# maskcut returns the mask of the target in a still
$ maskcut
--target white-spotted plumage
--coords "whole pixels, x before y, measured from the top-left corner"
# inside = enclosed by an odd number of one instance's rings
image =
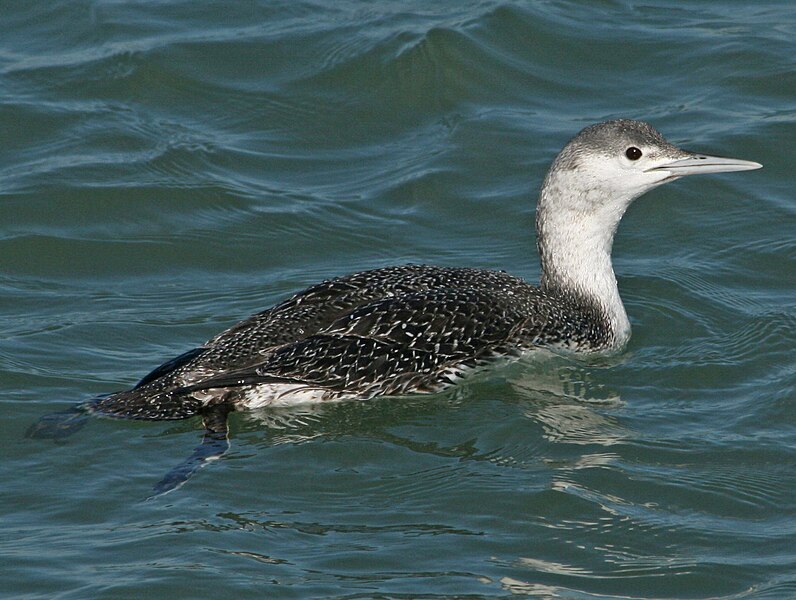
[[[618,291],[610,257],[613,238],[622,215],[633,200],[650,189],[684,175],[760,168],[758,163],[694,154],[669,145],[653,127],[638,121],[618,120],[587,127],[568,143],[555,160],[543,183],[537,210],[537,237],[542,269],[541,285],[536,287],[501,271],[412,265],[376,269],[324,281],[224,331],[202,345],[158,367],[132,389],[95,400],[90,409],[102,414],[141,419],[178,419],[202,413],[214,407],[249,408],[436,391],[452,384],[474,368],[544,346],[583,352],[619,351],[630,338],[630,325]]]

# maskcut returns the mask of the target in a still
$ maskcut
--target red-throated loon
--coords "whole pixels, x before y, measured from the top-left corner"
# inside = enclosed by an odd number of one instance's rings
[[[470,369],[504,355],[515,355],[538,348],[562,348],[580,352],[608,352],[623,349],[630,336],[630,324],[618,291],[611,260],[612,243],[619,221],[633,200],[655,187],[687,175],[760,169],[756,162],[698,154],[674,147],[647,123],[629,120],[614,120],[586,127],[561,150],[543,181],[536,213],[537,242],[541,261],[541,282],[538,287],[500,271],[415,265],[390,267],[356,273],[319,283],[221,333],[200,346],[156,368],[133,388],[90,402],[90,411],[109,416],[143,419],[181,419],[223,405],[229,410],[341,399],[364,399],[376,396],[436,391],[449,385]]]

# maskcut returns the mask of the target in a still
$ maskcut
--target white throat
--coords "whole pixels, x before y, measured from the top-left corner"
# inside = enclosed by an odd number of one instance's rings
[[[569,171],[564,175],[551,171],[545,180],[538,203],[536,220],[537,238],[542,267],[541,284],[543,289],[558,293],[568,293],[597,304],[604,310],[612,334],[611,347],[622,348],[630,338],[630,324],[619,293],[611,259],[613,241],[619,222],[636,194],[611,194],[610,201],[606,201],[606,190],[593,187],[585,174]]]

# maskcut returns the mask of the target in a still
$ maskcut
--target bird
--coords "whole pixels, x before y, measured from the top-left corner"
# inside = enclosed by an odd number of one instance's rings
[[[657,186],[689,175],[760,169],[758,162],[699,154],[677,148],[646,122],[618,119],[585,127],[562,148],[543,180],[536,211],[537,245],[541,263],[541,283],[536,286],[503,271],[423,265],[402,265],[358,272],[320,282],[216,335],[207,342],[155,368],[133,388],[105,396],[90,404],[89,410],[100,415],[138,419],[165,420],[188,418],[220,405],[235,410],[438,391],[454,384],[470,371],[505,356],[516,356],[541,348],[587,353],[614,353],[623,350],[631,335],[630,323],[619,293],[610,255],[618,224],[633,200]]]
[[[594,124],[579,131],[556,156],[543,180],[536,208],[536,234],[542,274],[538,286],[503,271],[413,264],[372,269],[322,281],[238,323],[200,345],[158,366],[130,389],[102,396],[42,423],[37,432],[56,426],[68,433],[80,425],[78,414],[149,420],[175,420],[201,415],[208,435],[190,458],[156,486],[158,493],[177,488],[202,464],[226,451],[226,418],[231,411],[434,392],[450,387],[476,369],[542,349],[585,354],[620,352],[628,342],[632,329],[619,292],[611,258],[614,237],[623,214],[636,198],[663,184],[691,175],[761,169],[757,162],[690,152],[668,142],[654,127],[642,121],[619,119]]]

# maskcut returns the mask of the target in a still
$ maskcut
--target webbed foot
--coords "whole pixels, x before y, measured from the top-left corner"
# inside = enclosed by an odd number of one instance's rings
[[[60,440],[72,435],[82,428],[90,418],[83,405],[77,405],[65,410],[47,414],[41,417],[26,430],[25,437],[30,438]]]
[[[228,451],[230,446],[228,436],[227,416],[232,409],[227,404],[219,404],[207,408],[203,414],[203,423],[206,430],[201,443],[194,450],[188,458],[168,472],[153,488],[154,494],[146,499],[153,499],[179,488],[198,470],[210,462],[218,459]]]

